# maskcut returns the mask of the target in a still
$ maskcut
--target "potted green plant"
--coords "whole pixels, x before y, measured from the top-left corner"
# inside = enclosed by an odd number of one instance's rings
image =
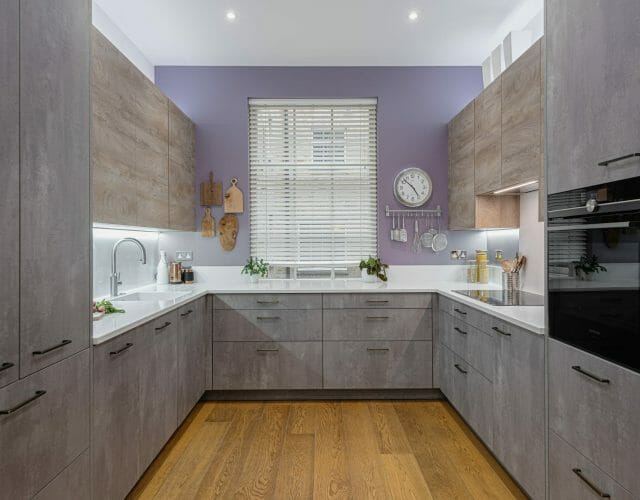
[[[245,274],[249,275],[250,283],[257,283],[259,278],[263,278],[267,276],[269,268],[269,264],[262,259],[254,258],[250,256],[247,261],[240,274]]]
[[[379,279],[384,282],[388,281],[386,271],[388,265],[382,262],[380,258],[375,258],[370,256],[367,260],[362,259],[358,267],[361,269],[362,281],[369,283],[375,283]]]
[[[590,256],[586,255],[582,255],[579,261],[574,263],[574,265],[578,279],[588,281],[592,280],[592,275],[601,271],[606,273],[607,269],[603,266],[598,263],[597,257],[595,254]]]

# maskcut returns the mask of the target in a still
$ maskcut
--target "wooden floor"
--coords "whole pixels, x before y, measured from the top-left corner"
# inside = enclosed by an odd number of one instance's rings
[[[210,402],[199,404],[157,458],[132,492],[129,498],[188,499],[237,498],[314,499],[499,499],[526,498],[447,403],[439,401],[318,401],[314,402]]]

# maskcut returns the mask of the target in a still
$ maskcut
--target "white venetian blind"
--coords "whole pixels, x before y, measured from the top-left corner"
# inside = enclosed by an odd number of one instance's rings
[[[262,258],[275,265],[329,266],[354,264],[364,257],[377,255],[377,103],[376,99],[338,100],[275,100],[249,99],[250,218],[251,256]]]

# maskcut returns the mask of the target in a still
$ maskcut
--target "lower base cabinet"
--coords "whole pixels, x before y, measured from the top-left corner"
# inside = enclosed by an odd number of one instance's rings
[[[34,500],[59,500],[71,498],[84,499],[91,499],[91,454],[89,449],[87,449],[53,480],[34,497]]]

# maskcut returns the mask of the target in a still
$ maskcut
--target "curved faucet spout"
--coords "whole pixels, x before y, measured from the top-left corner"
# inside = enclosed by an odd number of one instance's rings
[[[126,237],[118,240],[115,243],[112,250],[111,271],[111,296],[115,298],[118,294],[118,287],[121,283],[119,275],[120,274],[117,270],[117,249],[122,243],[129,242],[133,243],[139,247],[140,262],[144,265],[147,261],[146,250],[143,244],[138,239],[130,237]]]

